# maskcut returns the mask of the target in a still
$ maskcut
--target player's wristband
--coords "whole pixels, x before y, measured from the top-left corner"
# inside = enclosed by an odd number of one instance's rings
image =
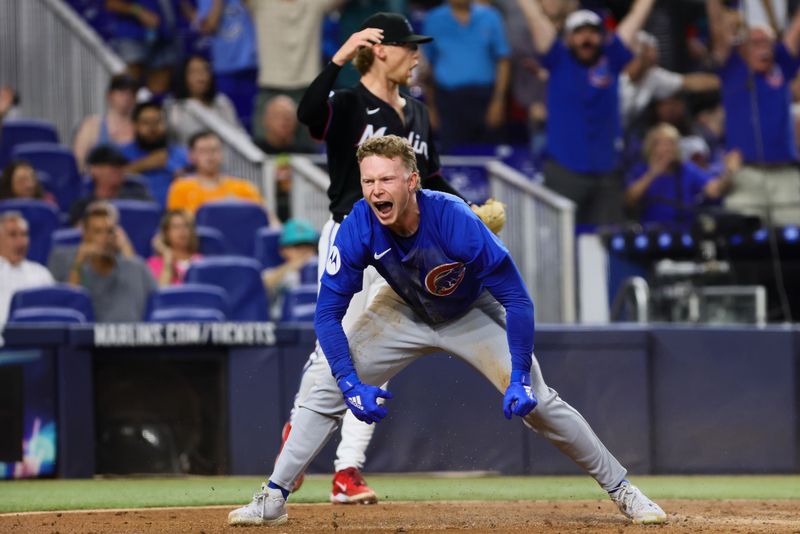
[[[337,384],[341,391],[344,393],[348,391],[358,385],[362,383],[355,372],[348,375],[337,380]]]
[[[531,384],[530,372],[523,371],[519,370],[513,370],[511,373],[510,383],[516,383],[514,382],[520,383],[525,386],[530,386]]]

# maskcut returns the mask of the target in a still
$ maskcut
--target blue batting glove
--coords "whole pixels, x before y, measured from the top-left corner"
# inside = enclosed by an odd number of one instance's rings
[[[531,386],[530,374],[522,371],[512,371],[511,376],[511,381],[505,393],[503,401],[503,412],[506,418],[510,420],[513,414],[523,417],[527,415],[537,406],[538,402],[533,393]]]
[[[378,403],[378,398],[390,399],[394,396],[389,392],[378,387],[362,383],[356,374],[352,373],[338,381],[339,387],[343,394],[347,406],[356,418],[368,424],[377,423],[383,419],[388,413],[386,408]]]

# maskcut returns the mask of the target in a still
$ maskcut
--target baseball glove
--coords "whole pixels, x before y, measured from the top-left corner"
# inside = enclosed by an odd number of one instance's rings
[[[472,206],[473,210],[483,222],[494,234],[498,234],[504,227],[506,220],[505,204],[494,199],[490,199],[481,206]]]

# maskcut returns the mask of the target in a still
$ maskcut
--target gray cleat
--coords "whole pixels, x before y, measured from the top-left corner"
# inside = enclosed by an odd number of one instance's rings
[[[261,491],[255,494],[251,502],[245,506],[241,507],[230,512],[228,516],[228,525],[257,526],[277,526],[288,522],[288,515],[286,507],[286,502],[280,490],[267,487],[266,483],[262,483]]]
[[[643,494],[639,488],[626,481],[624,481],[619,488],[608,494],[617,505],[622,513],[626,516],[631,519],[634,524],[658,524],[666,522],[667,517],[664,511],[655,503]]]

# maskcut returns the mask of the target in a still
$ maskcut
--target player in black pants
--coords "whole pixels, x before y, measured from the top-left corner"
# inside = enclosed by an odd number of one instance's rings
[[[407,139],[415,151],[422,187],[446,192],[462,197],[441,176],[439,156],[434,145],[427,109],[421,102],[400,92],[400,87],[408,83],[420,57],[419,44],[431,41],[430,37],[414,34],[410,24],[403,16],[392,13],[378,13],[365,20],[360,31],[350,36],[308,88],[298,107],[298,119],[308,126],[313,137],[326,142],[331,183],[328,192],[332,217],[322,229],[319,249],[320,265],[324,267],[340,223],[362,196],[356,151],[359,145],[371,137],[393,134]],[[375,428],[360,422],[348,413],[342,423],[342,439],[338,448],[331,500],[335,503],[376,503],[377,495],[365,483],[359,471],[365,460],[365,452]],[[345,331],[361,315],[379,288],[385,283],[374,269],[368,269],[364,275],[363,290],[354,297],[343,321]],[[326,359],[318,344],[310,356],[295,401],[295,407],[300,405],[319,376],[331,373]],[[332,92],[338,73],[345,63],[352,60],[361,75],[360,82],[353,87]],[[291,428],[288,423],[283,435],[285,441]]]

